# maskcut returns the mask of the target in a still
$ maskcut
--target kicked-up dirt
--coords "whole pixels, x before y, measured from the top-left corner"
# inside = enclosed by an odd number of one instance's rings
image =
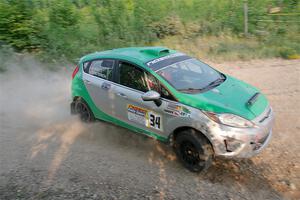
[[[50,72],[41,68],[40,64],[30,59],[26,59],[15,63],[10,63],[10,67],[7,72],[0,74],[0,199],[223,199],[300,199],[300,99],[300,60],[283,60],[279,59],[246,61],[242,62],[215,63],[209,62],[219,70],[243,80],[259,88],[268,97],[276,115],[276,120],[273,132],[273,137],[268,147],[259,155],[251,159],[243,160],[232,160],[216,159],[212,167],[205,173],[196,174],[188,171],[178,162],[171,148],[151,139],[108,123],[98,122],[91,124],[83,124],[75,117],[69,114],[71,70],[62,70],[58,72]]]

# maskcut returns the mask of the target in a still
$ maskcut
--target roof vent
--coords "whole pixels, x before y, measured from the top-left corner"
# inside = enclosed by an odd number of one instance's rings
[[[143,49],[140,51],[143,53],[150,54],[156,56],[160,56],[165,55],[170,53],[170,50],[168,48],[162,47],[151,47]]]

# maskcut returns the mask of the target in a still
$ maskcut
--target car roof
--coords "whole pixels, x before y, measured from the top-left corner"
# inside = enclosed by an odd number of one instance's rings
[[[80,62],[84,62],[95,59],[105,58],[124,59],[135,63],[138,61],[142,63],[145,63],[152,60],[169,55],[176,53],[177,51],[169,49],[165,47],[157,46],[153,47],[136,47],[120,48],[104,51],[92,53],[85,56],[80,59]]]

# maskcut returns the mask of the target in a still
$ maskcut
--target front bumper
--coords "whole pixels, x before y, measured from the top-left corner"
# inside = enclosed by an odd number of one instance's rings
[[[219,124],[214,124],[211,129],[212,138],[211,141],[213,145],[216,156],[230,157],[241,158],[248,158],[254,156],[260,152],[266,147],[269,142],[272,135],[272,128],[274,121],[274,114],[272,109],[269,105],[262,114],[253,120],[251,121],[255,123],[255,126],[252,128],[237,128]]]

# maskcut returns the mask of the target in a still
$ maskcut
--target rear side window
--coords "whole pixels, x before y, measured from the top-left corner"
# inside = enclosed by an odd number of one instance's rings
[[[89,66],[84,69],[88,74],[101,78],[108,80],[112,80],[113,74],[113,72],[114,60],[95,60],[91,62]]]

